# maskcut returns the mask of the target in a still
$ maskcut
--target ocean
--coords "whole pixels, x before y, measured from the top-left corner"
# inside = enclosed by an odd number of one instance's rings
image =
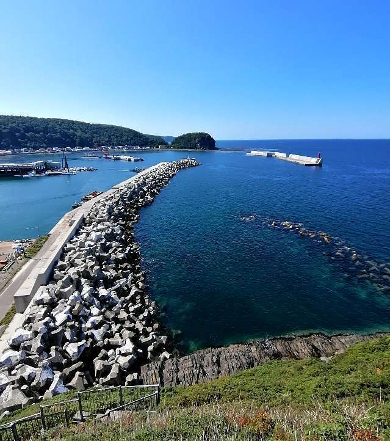
[[[379,265],[390,260],[390,140],[282,140],[278,141],[220,141],[216,144],[226,151],[190,153],[203,165],[179,173],[160,194],[152,205],[142,210],[135,232],[139,243],[151,293],[161,307],[163,323],[173,331],[182,350],[188,352],[204,347],[221,345],[272,336],[319,331],[331,333],[344,332],[370,332],[390,329],[390,294],[384,293],[366,279],[361,279],[352,274],[344,264],[332,258],[326,245],[283,229],[269,228],[271,220],[298,222],[309,230],[324,232]],[[98,171],[69,176],[22,179],[4,179],[0,181],[0,240],[31,237],[48,232],[77,199],[93,190],[105,190],[135,174],[129,170],[137,166],[146,167],[161,161],[172,160],[187,156],[187,152],[138,152],[145,160],[142,164],[94,159],[83,160],[80,153],[68,155],[69,166],[89,165],[97,167]],[[271,149],[314,156],[321,152],[324,162],[322,168],[305,167],[271,158],[245,156],[245,151],[252,149]],[[17,157],[1,158],[1,162],[18,161]]]

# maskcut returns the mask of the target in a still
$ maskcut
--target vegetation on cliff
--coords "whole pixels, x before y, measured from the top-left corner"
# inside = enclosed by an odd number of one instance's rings
[[[155,147],[168,144],[161,137],[150,135],[146,135],[131,129],[114,125],[94,124],[71,120],[52,118],[43,118],[0,115],[0,149],[19,148],[30,148],[35,149],[53,147],[89,147],[106,145],[111,146],[126,145],[146,147]]]
[[[189,149],[212,150],[216,150],[215,141],[208,133],[200,132],[195,133],[187,133],[175,138],[171,143],[170,147],[176,149]]]
[[[336,356],[329,360],[283,360],[270,362],[232,376],[189,387],[181,387],[164,391],[159,411],[155,414],[135,413],[125,413],[115,421],[92,421],[85,424],[57,430],[46,435],[47,439],[67,441],[150,440],[212,440],[327,441],[390,441],[390,407],[388,402],[390,395],[390,336],[356,344],[344,354]],[[32,413],[37,411],[37,405],[29,407]],[[27,409],[20,411],[18,416],[26,415]]]

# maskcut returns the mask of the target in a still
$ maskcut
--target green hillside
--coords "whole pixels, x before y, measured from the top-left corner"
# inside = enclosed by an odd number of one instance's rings
[[[184,134],[175,138],[170,145],[171,148],[178,149],[189,149],[212,150],[216,150],[215,141],[208,133],[200,132],[190,133]]]
[[[143,134],[131,129],[114,125],[94,124],[71,120],[52,118],[43,118],[0,115],[0,149],[18,148],[30,148],[35,149],[53,147],[74,147],[78,146],[83,147],[89,146],[89,147],[106,145],[111,146],[125,145],[147,147],[155,147],[168,144],[161,137]]]

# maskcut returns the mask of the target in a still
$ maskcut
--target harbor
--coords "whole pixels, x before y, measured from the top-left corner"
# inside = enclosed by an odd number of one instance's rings
[[[314,166],[321,167],[323,162],[320,152],[317,157],[312,157],[294,154],[289,154],[280,152],[268,151],[263,151],[253,150],[246,154],[249,156],[255,156],[272,157],[289,162],[305,166]]]
[[[50,161],[37,161],[29,163],[4,163],[0,164],[0,178],[18,177],[23,178],[44,177],[51,176],[70,175],[74,175],[80,172],[94,171],[98,168],[86,166],[70,167],[65,156],[61,159],[61,163]]]

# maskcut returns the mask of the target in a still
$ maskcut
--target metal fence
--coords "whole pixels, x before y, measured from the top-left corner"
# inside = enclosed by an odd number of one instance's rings
[[[47,430],[63,425],[69,426],[72,423],[77,423],[82,422],[89,418],[96,418],[109,415],[111,412],[120,410],[131,409],[136,411],[147,410],[151,410],[156,408],[160,399],[160,392],[159,385],[140,385],[138,386],[123,386],[91,389],[77,393],[77,397],[40,406],[40,412],[30,416],[16,420],[10,423],[0,426],[0,441],[23,441],[35,438]]]

